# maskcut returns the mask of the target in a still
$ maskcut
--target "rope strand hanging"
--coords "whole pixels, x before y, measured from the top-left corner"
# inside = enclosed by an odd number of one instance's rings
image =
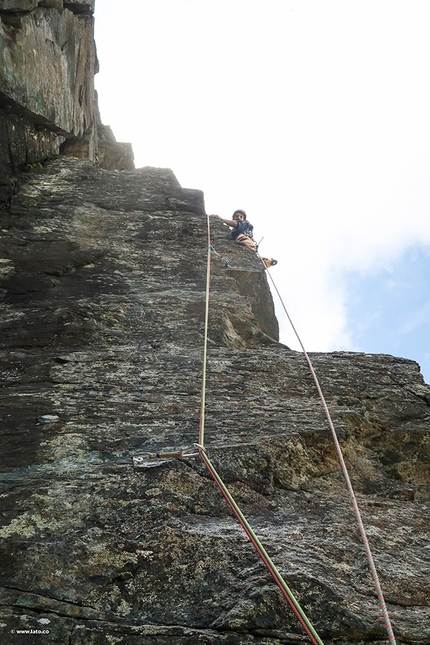
[[[307,362],[318,392],[321,401],[330,427],[340,462],[342,471],[344,475],[349,493],[354,509],[360,533],[364,546],[378,599],[383,616],[387,632],[391,645],[396,645],[396,641],[383,594],[370,546],[362,519],[358,504],[352,485],[334,425],[330,413],[329,409],[310,358],[294,325],[272,276],[268,273],[272,284],[279,298],[284,311],[299,343]]]

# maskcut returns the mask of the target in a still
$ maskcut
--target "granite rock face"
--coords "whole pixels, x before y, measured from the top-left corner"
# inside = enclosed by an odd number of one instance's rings
[[[94,36],[94,0],[77,0],[70,2],[63,0],[0,0],[0,202],[7,202],[13,192],[16,172],[24,166],[35,166],[59,154],[69,155],[99,161],[101,166],[110,169],[134,169],[133,155],[130,144],[117,143],[114,137],[107,143],[104,138],[94,85],[94,76],[98,69]]]
[[[103,170],[88,161],[62,157],[33,172],[21,174],[8,209],[1,212],[0,267],[2,352],[0,538],[0,642],[82,645],[281,645],[307,642],[299,625],[244,535],[198,457],[152,460],[150,454],[174,450],[193,455],[198,434],[202,367],[207,251],[206,222],[202,192],[181,188],[171,171],[149,168],[125,172]],[[304,357],[279,344],[276,318],[264,271],[253,252],[232,245],[226,227],[217,221],[212,224],[212,243],[222,258],[212,255],[205,440],[212,460],[326,644],[382,645],[388,642],[351,505],[326,420]],[[414,362],[389,356],[341,353],[311,355],[334,419],[376,561],[398,645],[430,643],[429,439],[430,391]],[[47,633],[19,634],[20,628]]]
[[[97,63],[93,33],[92,3],[40,2],[33,0],[1,0],[0,5],[0,88],[4,110],[3,119],[6,125],[6,133],[11,140],[17,139],[21,145],[13,148],[9,159],[3,159],[3,164],[8,163],[14,170],[21,164],[37,161],[41,142],[47,147],[51,157],[58,152],[59,146],[66,138],[80,138],[91,134],[91,146],[90,157],[95,155],[94,75],[97,69]],[[25,136],[19,126],[20,119],[33,126],[30,136]],[[14,128],[10,121],[10,115],[19,121]],[[2,140],[3,148],[8,151]]]
[[[38,118],[41,124],[46,124],[65,136],[69,135],[82,136],[93,124],[93,109],[94,87],[92,83],[96,69],[96,58],[93,34],[93,20],[91,14],[80,13],[76,14],[68,8],[37,6],[37,2],[15,2],[11,4],[27,7],[15,11],[0,6],[2,59],[0,80],[2,91],[22,109]]]

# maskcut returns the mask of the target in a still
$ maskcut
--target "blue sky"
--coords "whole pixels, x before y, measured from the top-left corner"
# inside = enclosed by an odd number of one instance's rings
[[[171,168],[183,186],[204,190],[207,211],[228,218],[237,207],[245,209],[259,239],[264,236],[261,252],[279,261],[271,272],[308,351],[349,350],[391,354],[417,360],[430,383],[429,340],[430,159],[429,0],[325,0],[122,0],[120,18],[116,0],[97,0],[95,16],[100,73],[96,77],[102,121],[112,127],[118,141],[132,142],[137,167],[147,165]],[[294,349],[299,348],[282,311],[278,306],[282,341]]]
[[[357,349],[372,353],[386,353],[414,359],[420,363],[426,382],[430,383],[430,349],[426,341],[430,336],[430,246],[415,246],[410,248],[395,262],[391,266],[377,272],[369,271],[365,276],[352,271],[345,276],[346,290],[349,295],[346,308],[347,325],[350,330],[352,342]]]

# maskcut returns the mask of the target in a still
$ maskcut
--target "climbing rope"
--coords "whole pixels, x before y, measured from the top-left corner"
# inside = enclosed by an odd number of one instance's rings
[[[330,413],[328,406],[321,388],[313,366],[309,356],[295,327],[270,272],[268,272],[269,277],[274,288],[279,298],[284,311],[295,334],[306,359],[324,409],[332,434],[342,469],[347,485],[349,493],[354,509],[360,533],[364,546],[378,599],[383,616],[389,640],[392,645],[397,645],[389,616],[373,557],[355,494],[351,482],[334,425]]]
[[[259,539],[252,528],[214,467],[208,456],[204,446],[197,445],[200,455],[208,470],[221,492],[230,507],[268,570],[302,626],[312,645],[323,645],[323,643],[296,599],[277,568],[267,553]]]
[[[256,534],[245,517],[218,473],[215,469],[208,456],[204,444],[206,394],[207,350],[209,314],[210,284],[210,265],[211,257],[210,220],[207,216],[207,232],[208,240],[205,314],[202,382],[199,429],[199,437],[197,445],[200,456],[208,471],[241,525],[261,559],[302,626],[312,645],[324,645],[317,633],[288,586],[277,568],[268,555]]]
[[[208,330],[209,318],[209,310],[211,267],[211,256],[212,248],[211,244],[210,223],[209,216],[207,216],[207,261],[206,282],[205,305],[204,336],[203,362],[201,396],[198,444],[204,446],[205,419],[206,386],[207,356]]]

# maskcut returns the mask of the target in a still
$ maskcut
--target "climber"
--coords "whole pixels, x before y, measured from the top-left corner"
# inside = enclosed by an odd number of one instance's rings
[[[231,236],[234,242],[255,252],[265,265],[267,267],[276,265],[277,261],[272,259],[262,258],[258,255],[258,247],[256,243],[253,239],[253,226],[246,218],[246,211],[239,209],[232,214],[232,219],[225,219],[218,215],[212,215],[210,216],[223,222],[231,228]]]
[[[253,251],[257,251],[257,246],[253,238],[253,226],[246,219],[246,213],[242,210],[236,210],[233,214],[231,219],[225,219],[217,215],[210,216],[218,219],[229,226],[231,229],[231,237],[236,243],[246,247]]]

